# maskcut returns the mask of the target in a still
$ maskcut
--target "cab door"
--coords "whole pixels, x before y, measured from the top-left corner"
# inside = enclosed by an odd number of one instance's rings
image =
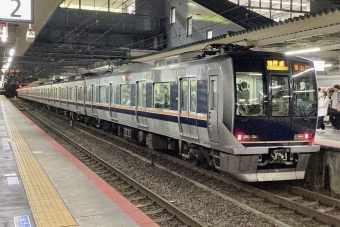
[[[291,99],[290,89],[289,76],[285,74],[275,73],[269,73],[269,82],[270,80],[269,87],[270,94],[269,103],[269,108],[270,128],[270,132],[267,133],[268,137],[268,140],[274,141],[279,140],[292,140],[291,125],[292,120],[290,104],[291,103],[290,99]]]
[[[111,120],[116,121],[117,121],[117,116],[115,100],[116,86],[114,83],[110,83],[109,90],[109,111]]]
[[[146,108],[146,81],[144,80],[140,80],[142,81],[137,81],[137,93],[136,100],[137,98],[136,112],[136,116],[137,124],[140,126],[147,127]]]
[[[209,79],[209,100],[208,119],[208,130],[210,141],[213,142],[217,143],[219,142],[218,123],[218,91],[217,76],[210,76]]]

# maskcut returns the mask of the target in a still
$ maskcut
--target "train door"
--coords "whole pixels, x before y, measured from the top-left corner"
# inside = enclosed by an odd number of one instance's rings
[[[275,75],[271,73],[269,76],[269,89],[270,93],[269,106],[270,112],[269,110],[270,124],[270,130],[273,130],[267,135],[276,135],[276,138],[269,138],[269,140],[274,140],[278,138],[281,140],[288,140],[292,138],[290,138],[291,132],[290,97],[291,97],[290,93],[289,76],[276,73]]]
[[[189,107],[188,103],[189,97],[189,79],[187,78],[181,78],[180,81],[180,101],[179,120],[180,132],[182,136],[190,137],[191,136],[190,132],[189,119]]]
[[[209,100],[208,119],[208,129],[210,141],[215,143],[219,142],[218,123],[218,91],[217,80],[217,76],[210,76],[209,79]]]
[[[198,139],[197,122],[197,79],[195,78],[189,78],[189,91],[188,95],[189,101],[188,99],[189,109],[188,107],[189,113],[189,119],[190,137],[193,138]]]
[[[97,97],[96,88],[95,84],[92,84],[91,87],[91,93],[92,91],[91,97],[92,95],[91,102],[91,107],[92,115],[98,116],[97,115],[97,110],[95,104]]]
[[[115,99],[114,99],[116,91],[115,92],[116,85],[112,83],[110,83],[109,88],[109,111],[111,120],[117,121],[117,115],[116,108]]]
[[[136,116],[137,124],[140,126],[147,127],[146,108],[146,81],[144,80],[140,80],[142,81],[137,81],[137,94],[136,98],[137,98],[136,112]]]

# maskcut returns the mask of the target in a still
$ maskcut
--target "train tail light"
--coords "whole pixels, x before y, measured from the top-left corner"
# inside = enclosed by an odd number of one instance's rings
[[[308,140],[312,139],[312,134],[308,133],[303,133],[305,134],[295,134],[294,136],[294,140]]]
[[[236,134],[235,137],[236,137],[238,141],[254,141],[259,140],[259,136],[257,135],[250,135]]]
[[[237,135],[237,140],[240,141],[242,140],[242,135],[240,134]]]

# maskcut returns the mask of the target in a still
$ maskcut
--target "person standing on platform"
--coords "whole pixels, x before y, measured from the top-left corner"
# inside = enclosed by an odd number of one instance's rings
[[[326,132],[325,131],[324,118],[327,114],[329,102],[331,100],[329,100],[327,92],[325,88],[321,88],[323,89],[320,89],[318,103],[318,119],[317,128],[317,132],[322,133]]]
[[[340,131],[340,85],[334,85],[334,91],[331,98],[332,102],[330,112],[330,119],[335,131]]]

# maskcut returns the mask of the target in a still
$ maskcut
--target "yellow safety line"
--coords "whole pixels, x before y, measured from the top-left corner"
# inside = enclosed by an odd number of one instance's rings
[[[78,226],[54,187],[37,160],[26,142],[18,130],[11,117],[6,107],[1,109],[3,109],[6,126],[8,130],[9,139],[20,174],[35,221],[37,227],[73,227]],[[0,99],[2,107],[4,107],[5,98],[2,95]]]

